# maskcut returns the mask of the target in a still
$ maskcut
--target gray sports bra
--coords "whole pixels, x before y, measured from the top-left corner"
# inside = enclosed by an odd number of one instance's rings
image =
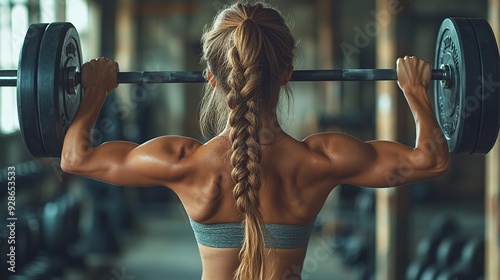
[[[241,248],[244,238],[244,227],[242,223],[230,223],[202,224],[197,222],[189,218],[195,237],[198,243],[205,246],[217,248]],[[286,249],[292,249],[307,246],[314,222],[314,220],[309,223],[300,225],[272,224],[264,224],[269,234],[265,234],[265,243],[267,248]]]

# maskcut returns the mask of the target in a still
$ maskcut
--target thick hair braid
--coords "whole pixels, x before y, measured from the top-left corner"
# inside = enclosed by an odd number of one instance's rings
[[[230,90],[227,96],[227,102],[230,109],[229,118],[230,133],[229,138],[232,144],[231,163],[233,167],[231,175],[235,183],[233,191],[237,209],[244,214],[245,238],[240,253],[241,264],[235,273],[235,279],[264,279],[264,238],[259,194],[261,185],[260,171],[261,149],[259,142],[259,132],[260,128],[258,99],[261,92],[262,72],[258,69],[260,65],[260,56],[262,40],[258,26],[250,19],[246,19],[236,28],[233,36],[234,46],[228,53],[228,62],[232,67],[227,81]],[[245,54],[244,60],[239,54]]]
[[[266,232],[260,208],[261,169],[260,171],[261,149],[258,136],[261,129],[261,113],[265,114],[274,111],[278,105],[284,75],[293,65],[295,42],[290,30],[279,12],[260,3],[246,4],[238,2],[219,12],[210,28],[205,31],[202,37],[203,53],[202,60],[207,63],[207,69],[216,81],[216,86],[212,89],[213,83],[207,83],[206,92],[203,98],[200,113],[200,126],[205,136],[221,133],[228,124],[231,147],[231,176],[235,184],[233,191],[236,207],[244,216],[245,238],[240,253],[240,264],[235,272],[234,279],[241,280],[260,280],[273,273],[266,258],[264,236]]]

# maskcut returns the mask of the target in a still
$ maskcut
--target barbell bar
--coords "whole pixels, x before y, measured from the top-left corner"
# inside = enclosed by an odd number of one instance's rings
[[[500,125],[500,61],[496,39],[488,22],[483,19],[457,18],[447,18],[442,23],[438,33],[435,54],[434,68],[432,72],[432,80],[437,80],[434,84],[434,111],[440,127],[448,143],[450,154],[486,154],[493,146],[497,138]],[[78,70],[83,63],[78,33],[71,23],[52,23],[50,24],[32,24],[28,29],[21,51],[17,70],[0,70],[0,86],[16,86],[19,123],[22,137],[32,155],[36,157],[60,157],[64,136],[79,106],[84,93],[80,84],[81,76]],[[362,81],[397,80],[396,69],[341,69],[339,70],[297,70],[293,72],[291,81]],[[118,72],[118,83],[191,83],[206,82],[201,71],[145,71],[141,72]]]
[[[341,69],[339,70],[295,70],[292,74],[291,81],[368,81],[391,80],[397,80],[397,73],[395,69]],[[207,82],[202,71],[136,71],[134,72],[118,72],[116,81],[120,84],[137,84],[160,83],[202,83]],[[0,70],[0,86],[8,87],[9,86],[17,87],[17,70]],[[449,76],[445,69],[432,69],[431,80],[447,80]],[[73,86],[80,84],[81,78],[81,72],[76,72],[76,69],[68,69],[68,81],[74,81]],[[75,73],[73,78],[70,73]]]
[[[4,87],[15,86],[17,85],[17,70],[0,70],[0,86]]]

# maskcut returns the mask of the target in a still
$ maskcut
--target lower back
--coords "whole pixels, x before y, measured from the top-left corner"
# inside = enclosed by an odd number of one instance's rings
[[[199,245],[200,254],[203,266],[203,275],[202,280],[233,280],[233,275],[239,264],[238,256],[240,248],[213,248]],[[265,279],[274,280],[290,279],[299,280],[303,262],[306,254],[307,247],[303,247],[296,249],[268,249],[267,254],[268,258],[265,262],[267,271]]]

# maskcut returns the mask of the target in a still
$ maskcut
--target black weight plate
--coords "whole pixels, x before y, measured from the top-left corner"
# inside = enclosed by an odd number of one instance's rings
[[[65,134],[79,106],[82,96],[82,91],[80,86],[76,87],[76,94],[69,94],[67,87],[67,67],[80,67],[82,63],[80,42],[78,34],[74,26],[70,23],[50,23],[43,36],[40,48],[40,53],[38,65],[38,102],[40,126],[41,134],[45,149],[49,157],[60,157]]]
[[[451,75],[452,79],[450,87],[446,88],[442,86],[442,82],[435,82],[435,114],[438,120],[440,126],[448,142],[449,150],[451,154],[471,153],[475,146],[479,128],[482,104],[478,100],[474,98],[474,90],[482,84],[477,78],[481,72],[479,52],[475,33],[471,23],[468,19],[452,18],[448,18],[443,21],[438,34],[436,49],[435,68],[439,69],[443,65],[449,65],[451,68]]]
[[[40,45],[42,38],[48,24],[32,24],[27,31],[20,54],[17,73],[17,101],[18,117],[21,135],[30,153],[36,157],[43,157],[47,156],[41,135],[39,127],[37,92],[37,81],[38,61]]]
[[[481,76],[476,77],[483,82],[482,91],[476,89],[475,93],[475,97],[482,102],[482,111],[479,130],[475,147],[473,153],[478,154],[485,154],[489,152],[494,145],[498,135],[500,123],[500,59],[495,36],[488,22],[483,19],[470,19],[476,34],[482,69]]]

